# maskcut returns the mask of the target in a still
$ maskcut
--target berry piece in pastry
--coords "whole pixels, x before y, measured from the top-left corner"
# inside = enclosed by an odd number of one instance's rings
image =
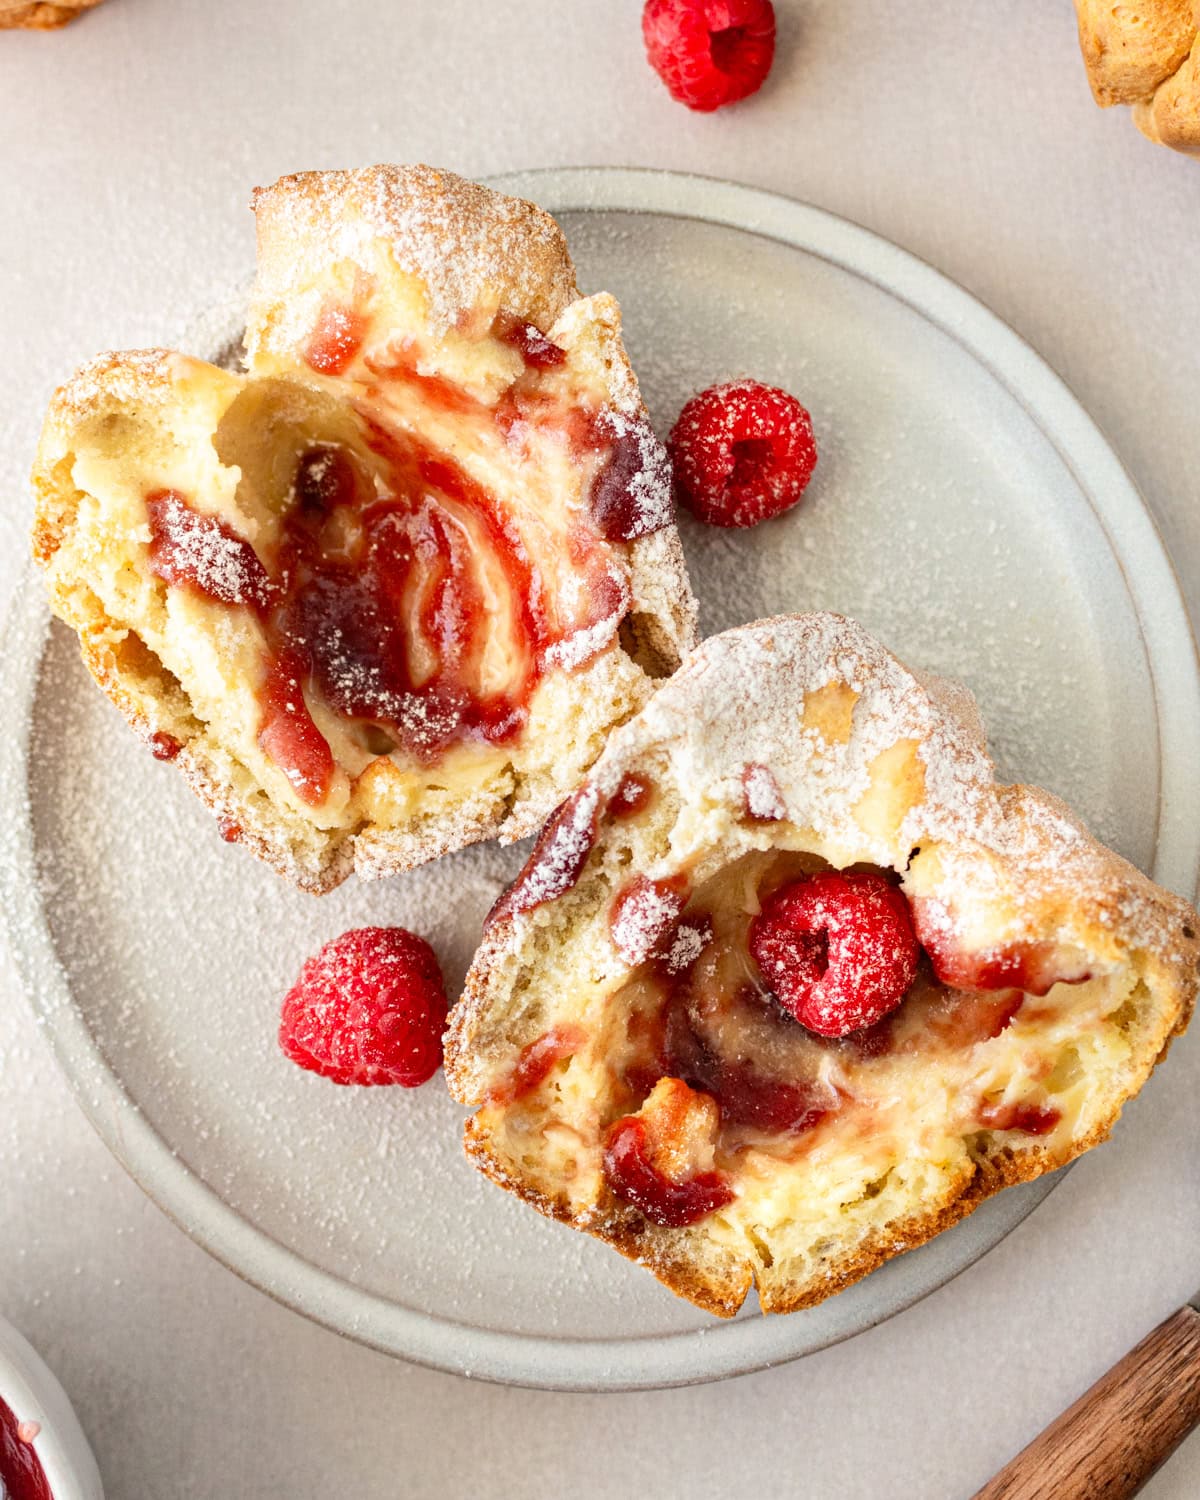
[[[173,759],[234,838],[308,890],[326,891],[350,873],[385,875],[486,837],[510,841],[535,830],[598,756],[610,728],[635,712],[693,642],[694,608],[671,510],[669,461],[650,428],[621,340],[618,304],[606,294],[581,298],[561,229],[539,208],[427,167],[387,167],[291,176],[255,194],[259,264],[246,334],[247,372],[239,375],[167,350],[101,356],[55,394],[37,456],[34,543],[55,612],[78,632],[91,674],[160,757]]]
[[[753,1287],[768,1312],[812,1305],[958,1220],[992,1192],[1058,1167],[1103,1139],[1190,1016],[1197,988],[1197,914],[1091,838],[1063,804],[1036,788],[997,784],[971,696],[958,686],[911,672],[856,624],[826,613],[766,620],[707,640],[636,718],[616,731],[588,778],[547,825],[526,869],[497,905],[452,1019],[445,1064],[452,1092],[477,1110],[466,1126],[466,1150],[485,1173],[547,1214],[603,1238],[682,1295],[718,1314],[733,1314]]]

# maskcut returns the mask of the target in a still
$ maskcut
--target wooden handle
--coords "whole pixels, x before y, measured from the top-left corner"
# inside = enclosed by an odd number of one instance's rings
[[[1187,1305],[1161,1323],[980,1490],[973,1500],[1123,1500],[1136,1494],[1200,1420],[1200,1312]]]

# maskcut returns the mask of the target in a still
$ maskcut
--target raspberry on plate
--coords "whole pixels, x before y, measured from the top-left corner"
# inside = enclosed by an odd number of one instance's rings
[[[304,964],[298,980],[283,1001],[279,1041],[285,1055],[300,1066],[340,1084],[418,1086],[432,1077],[442,1063],[442,1038],[448,1011],[442,975],[433,949],[422,938],[402,928],[366,927],[350,931],[331,941]]]
[[[699,112],[710,112],[755,93],[765,80],[773,62],[775,42],[775,13],[770,0],[648,0],[643,11],[643,34],[648,60],[676,100]]]
[[[810,413],[790,393],[749,379],[707,388],[687,402],[675,424],[669,442],[680,500],[704,522],[723,527],[748,527],[785,512],[800,501],[818,460]]]
[[[920,951],[906,900],[901,891],[879,874],[829,871],[790,882],[768,899],[750,927],[750,949],[766,981],[783,1006],[808,1029],[824,1036],[839,1037],[875,1024],[899,1005],[914,980]]]

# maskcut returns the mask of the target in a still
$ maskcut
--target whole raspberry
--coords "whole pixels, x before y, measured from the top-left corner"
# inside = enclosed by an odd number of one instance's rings
[[[775,13],[770,0],[647,0],[643,13],[643,34],[648,60],[675,99],[696,111],[709,112],[754,94],[767,77],[773,61],[775,41]]]
[[[302,1067],[340,1084],[418,1086],[432,1077],[442,1063],[442,1038],[447,1016],[447,1002],[437,958],[427,941],[402,928],[365,927],[348,932],[330,942],[304,964],[298,980],[283,1001],[279,1041],[285,1055]]]
[[[691,399],[683,408],[668,441],[681,501],[706,523],[724,527],[748,527],[785,512],[800,500],[818,460],[810,413],[785,391],[749,379],[708,388]]]
[[[920,952],[905,896],[879,874],[827,872],[792,881],[771,896],[750,926],[750,949],[766,982],[784,1007],[805,1027],[823,1036],[840,1037],[875,1024],[899,1005],[914,979]]]

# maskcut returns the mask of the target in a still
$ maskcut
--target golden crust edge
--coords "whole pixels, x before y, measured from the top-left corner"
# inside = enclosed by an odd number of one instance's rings
[[[1128,956],[1152,990],[1156,1006],[1139,1031],[1137,1052],[1121,1071],[1116,1097],[1105,1119],[1055,1153],[1039,1143],[1020,1149],[1006,1143],[988,1156],[989,1172],[974,1171],[960,1190],[926,1211],[889,1226],[827,1266],[818,1286],[806,1282],[790,1296],[767,1299],[764,1311],[789,1311],[812,1305],[855,1282],[898,1253],[928,1241],[1002,1189],[1058,1169],[1107,1137],[1128,1101],[1135,1097],[1192,1017],[1199,983],[1200,937],[1174,932],[1170,947],[1163,938],[1169,923],[1192,909],[1096,839],[1067,805],[1041,788],[998,783],[992,775],[991,792],[1019,804],[1033,803],[1062,817],[1083,838],[1086,858],[1103,877],[1103,911],[1110,912],[1133,893],[1154,905],[1153,943],[1132,946]],[[582,1216],[512,1176],[474,1116],[465,1125],[465,1150],[484,1174],[546,1215],[605,1241],[625,1257],[646,1265],[670,1290],[721,1316],[732,1316],[744,1300],[749,1284],[737,1295],[742,1277],[714,1278],[695,1269],[704,1255],[655,1254],[646,1247],[664,1233],[649,1226],[635,1234],[629,1228],[630,1218],[646,1223],[636,1211]],[[475,1044],[477,1033],[497,1000],[492,988],[501,962],[522,940],[517,918],[502,915],[484,935],[452,1014],[446,1045],[445,1074],[452,1096],[467,1106],[481,1105]],[[983,743],[975,704],[951,683],[912,673],[941,713]],[[622,746],[616,757],[621,772],[634,768],[655,742],[651,739]],[[704,665],[708,641],[699,647],[685,666],[684,681]],[[783,616],[736,628],[740,631],[784,625],[805,617]],[[1109,935],[1102,920],[1090,927],[1097,937]]]
[[[28,0],[28,3],[16,3],[0,9],[0,29],[28,29],[40,31],[51,31],[58,30],[75,20],[86,11],[100,4],[102,0],[56,0]]]
[[[245,798],[185,741],[177,762],[196,795],[215,814],[238,823],[244,845],[284,877],[316,895],[331,891],[356,868],[366,877],[381,878],[410,869],[471,844],[495,838],[509,844],[534,831],[576,784],[571,777],[553,779],[545,792],[517,807],[515,794],[488,817],[470,814],[469,803],[451,808],[426,828],[340,830],[327,841],[327,858],[299,867],[286,838],[253,812]],[[115,403],[167,404],[175,365],[191,357],[162,349],[105,352],[86,363],[55,391],[46,416],[32,475],[35,499],[31,544],[35,561],[48,568],[69,527],[73,507],[54,473],[69,451],[73,426]],[[674,670],[695,641],[696,606],[677,529],[673,523],[663,530],[632,541],[629,552],[631,603],[627,617],[653,621],[651,637],[640,643],[648,675],[642,701],[653,691],[653,676]],[[374,168],[339,174],[301,173],[255,193],[255,206],[278,192],[320,197],[327,208],[338,201],[338,192],[320,192],[320,183],[332,175],[361,187],[383,174],[402,176],[429,196],[428,177],[437,178],[439,199],[454,204],[460,231],[469,213],[493,217],[501,204],[513,205],[517,220],[541,225],[546,240],[543,275],[552,289],[547,304],[556,317],[569,303],[558,296],[563,283],[576,295],[574,270],[562,231],[550,215],[530,202],[501,195],[453,174],[426,168]],[[93,678],[134,729],[145,737],[160,727],[153,705],[110,672],[96,671],[85,647],[82,656]],[[51,608],[82,640],[127,629],[106,614],[81,621],[63,592],[50,582]],[[613,387],[638,386],[620,337],[614,345]],[[601,657],[578,672],[579,691],[587,692]],[[358,835],[365,835],[362,859],[355,858]],[[620,641],[614,648],[632,658]]]
[[[1119,913],[1122,897],[1134,895],[1150,903],[1155,913],[1154,936],[1159,939],[1173,918],[1194,914],[1188,902],[1161,887],[1093,835],[1069,805],[1045,789],[1024,783],[1000,783],[992,773],[988,788],[1010,815],[1033,806],[1061,818],[1081,839],[1085,858],[1104,882],[1103,901],[1098,903],[1104,914]],[[463,991],[453,1010],[446,1046],[446,1079],[452,1095],[463,1105],[477,1106],[483,1101],[471,1077],[475,1038],[482,1021],[496,1002],[491,983],[498,963],[523,940],[515,918],[503,914],[485,932],[464,981]],[[987,756],[986,735],[973,698],[958,683],[907,667],[900,662],[943,720],[950,721]],[[1161,942],[1142,950],[1159,972],[1157,982],[1192,998],[1185,1002],[1188,1015],[1197,990],[1200,937],[1175,936],[1178,952],[1174,954]],[[691,654],[669,683],[672,696],[689,689],[697,678],[703,679],[713,650],[720,648],[722,635],[706,639]],[[658,741],[651,737],[610,745],[603,760],[623,773],[637,768],[641,757],[653,752]],[[805,615],[779,615],[736,626],[726,636],[790,627],[813,617]],[[1085,935],[1091,952],[1101,950],[1112,941],[1111,927],[1100,919],[1089,924]],[[604,841],[599,833],[588,861]],[[884,646],[883,652],[893,663],[900,660]],[[878,646],[864,629],[863,638]],[[1012,855],[998,856],[1007,864]]]
[[[1056,1171],[1106,1140],[1129,1102],[1165,1058],[1173,1042],[1186,1028],[1194,1006],[1194,995],[1184,1001],[1153,1056],[1141,1062],[1138,1083],[1118,1099],[1106,1117],[1082,1136],[1054,1152],[1036,1143],[1022,1148],[1006,1142],[974,1164],[974,1170],[938,1204],[872,1232],[859,1244],[828,1262],[820,1273],[773,1296],[759,1298],[763,1313],[782,1314],[810,1308],[850,1287],[898,1255],[919,1248],[970,1215],[982,1203],[1005,1189]],[[564,1198],[554,1199],[512,1177],[473,1116],[464,1125],[464,1153],[488,1178],[547,1217],[593,1236],[648,1270],[674,1294],[720,1317],[735,1317],[757,1280],[751,1260],[740,1261],[744,1274],[720,1276],[707,1267],[708,1255],[671,1250],[680,1231],[660,1231],[634,1210],[600,1212],[590,1218],[572,1213]]]
[[[1153,11],[1152,25],[1131,25],[1115,14],[1115,8],[1098,0],[1075,0],[1080,49],[1093,99],[1102,108],[1134,103],[1148,96],[1184,62],[1198,23],[1191,0],[1144,0],[1143,11]]]

